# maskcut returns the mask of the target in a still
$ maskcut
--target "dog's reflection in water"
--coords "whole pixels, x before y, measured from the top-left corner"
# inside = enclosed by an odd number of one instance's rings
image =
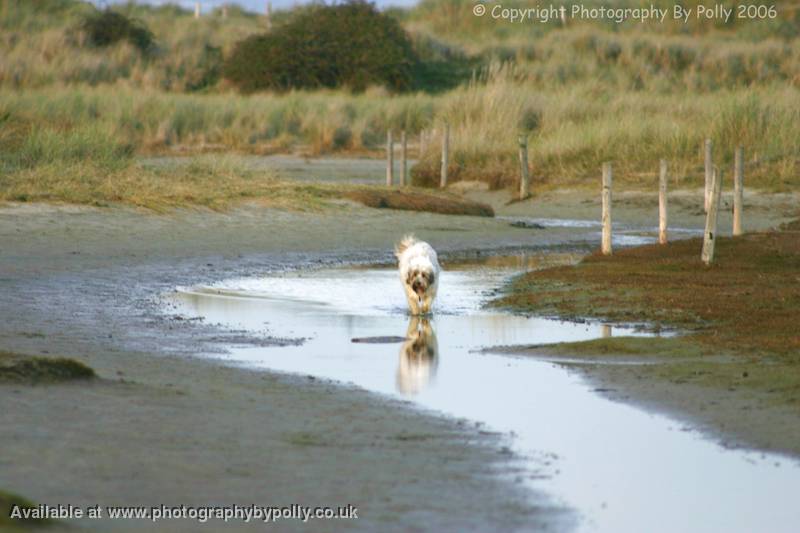
[[[399,364],[397,374],[397,387],[399,392],[408,395],[416,394],[425,388],[435,375],[438,364],[438,345],[435,333],[428,319],[413,316],[410,321],[405,341],[400,350]]]

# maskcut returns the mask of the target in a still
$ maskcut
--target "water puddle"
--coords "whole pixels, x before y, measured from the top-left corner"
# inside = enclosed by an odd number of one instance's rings
[[[796,497],[800,484],[800,467],[793,461],[773,455],[724,449],[669,419],[605,399],[578,377],[552,362],[477,352],[487,346],[587,340],[609,334],[607,328],[597,324],[580,324],[515,316],[482,308],[483,301],[512,274],[549,259],[537,257],[489,261],[481,265],[450,265],[442,275],[435,315],[428,320],[409,319],[396,269],[388,268],[344,268],[291,272],[262,278],[230,280],[211,286],[180,289],[172,299],[181,313],[230,327],[283,337],[305,337],[303,345],[280,347],[232,346],[230,354],[213,356],[226,358],[230,364],[309,375],[350,383],[378,393],[409,399],[421,407],[484,423],[489,430],[513,432],[512,449],[527,460],[529,471],[522,481],[577,510],[581,517],[579,530],[608,532],[795,531],[800,518]]]
[[[507,220],[512,225],[526,229],[552,229],[557,228],[593,230],[588,236],[589,240],[600,241],[602,224],[599,220],[575,219],[563,219],[528,217],[512,216],[497,216],[498,219]],[[620,246],[625,247],[657,243],[658,227],[644,228],[613,222],[612,242],[614,246]],[[669,233],[674,237],[683,238],[696,237],[703,234],[703,229],[674,227],[669,229]]]

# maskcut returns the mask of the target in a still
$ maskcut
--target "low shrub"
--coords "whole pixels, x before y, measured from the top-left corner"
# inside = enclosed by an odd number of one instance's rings
[[[251,36],[237,43],[223,65],[223,75],[243,92],[266,90],[286,91],[292,89],[346,87],[355,91],[362,91],[371,85],[381,85],[395,91],[409,90],[412,86],[412,70],[416,60],[410,40],[397,21],[378,11],[373,4],[358,0],[347,3],[334,5],[315,5],[299,10],[286,22],[268,33]]]
[[[86,16],[81,23],[81,28],[89,45],[96,47],[106,47],[122,41],[127,41],[141,52],[149,52],[155,45],[154,36],[144,23],[118,12],[108,9],[96,11]]]

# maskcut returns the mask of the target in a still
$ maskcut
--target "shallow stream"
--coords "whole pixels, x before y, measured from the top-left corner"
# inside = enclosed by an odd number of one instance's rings
[[[579,516],[578,530],[610,532],[708,532],[796,531],[800,520],[800,465],[781,456],[726,449],[669,418],[606,399],[588,383],[564,367],[549,361],[481,352],[482,347],[587,340],[610,334],[608,326],[517,316],[483,307],[486,301],[511,275],[540,264],[544,258],[533,256],[471,264],[445,265],[434,314],[428,321],[409,318],[397,271],[393,268],[336,268],[287,272],[260,278],[227,280],[210,286],[182,287],[170,299],[180,313],[256,334],[305,339],[302,344],[279,347],[231,346],[229,354],[215,355],[234,365],[334,380],[381,394],[408,399],[420,408],[472,421],[487,430],[509,433],[508,446],[522,461],[517,480],[576,510]],[[615,328],[613,334],[640,335],[645,333]]]

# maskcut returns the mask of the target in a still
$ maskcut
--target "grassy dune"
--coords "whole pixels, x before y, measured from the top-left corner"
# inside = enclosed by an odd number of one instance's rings
[[[651,187],[660,157],[669,159],[676,186],[701,185],[701,143],[706,136],[715,139],[717,163],[729,167],[735,145],[746,146],[747,184],[781,191],[800,182],[800,25],[799,10],[781,12],[776,20],[722,24],[699,21],[688,25],[584,22],[515,25],[470,15],[472,3],[453,0],[427,0],[411,11],[394,11],[413,36],[421,58],[438,61],[443,73],[454,64],[472,64],[473,80],[445,93],[392,94],[378,87],[356,95],[341,90],[239,96],[223,81],[209,78],[222,56],[242,37],[265,30],[265,18],[231,8],[225,20],[217,10],[195,21],[190,12],[172,7],[155,8],[130,5],[119,8],[146,23],[155,36],[158,49],[145,55],[125,43],[101,50],[87,47],[75,27],[91,6],[69,0],[47,0],[48,9],[36,9],[27,2],[0,0],[0,42],[8,51],[0,65],[0,198],[51,196],[71,201],[69,194],[55,193],[63,176],[90,189],[113,176],[129,175],[135,154],[223,151],[246,153],[301,152],[310,155],[351,152],[380,154],[387,129],[406,129],[414,141],[421,130],[435,135],[413,171],[415,185],[434,185],[438,180],[438,135],[447,121],[451,128],[451,180],[480,179],[500,188],[517,182],[516,140],[519,133],[528,134],[533,180],[554,185],[595,184],[601,162],[614,160],[617,183]],[[104,187],[118,188],[134,183],[118,177]],[[110,199],[123,193],[99,194]]]
[[[516,134],[526,119],[536,124],[530,139],[530,157],[534,180],[554,184],[594,183],[601,162],[612,159],[618,182],[645,185],[653,181],[660,157],[669,158],[676,185],[700,186],[702,170],[701,144],[706,136],[715,139],[717,161],[730,166],[735,145],[746,146],[749,185],[783,190],[797,184],[800,146],[800,90],[790,87],[738,89],[696,94],[649,94],[635,91],[616,93],[587,82],[561,91],[536,92],[517,82],[499,79],[486,84],[460,88],[440,96],[423,95],[389,96],[378,89],[358,96],[337,92],[292,93],[283,95],[192,95],[122,89],[73,88],[18,92],[0,91],[0,163],[8,173],[42,171],[48,164],[95,162],[102,168],[116,169],[134,154],[173,151],[193,153],[226,150],[250,153],[300,151],[313,155],[340,152],[381,151],[386,128],[406,128],[412,136],[423,130],[440,132],[444,120],[451,124],[452,179],[481,179],[501,187],[516,181]],[[438,137],[434,137],[413,173],[417,184],[432,185],[438,181]]]

